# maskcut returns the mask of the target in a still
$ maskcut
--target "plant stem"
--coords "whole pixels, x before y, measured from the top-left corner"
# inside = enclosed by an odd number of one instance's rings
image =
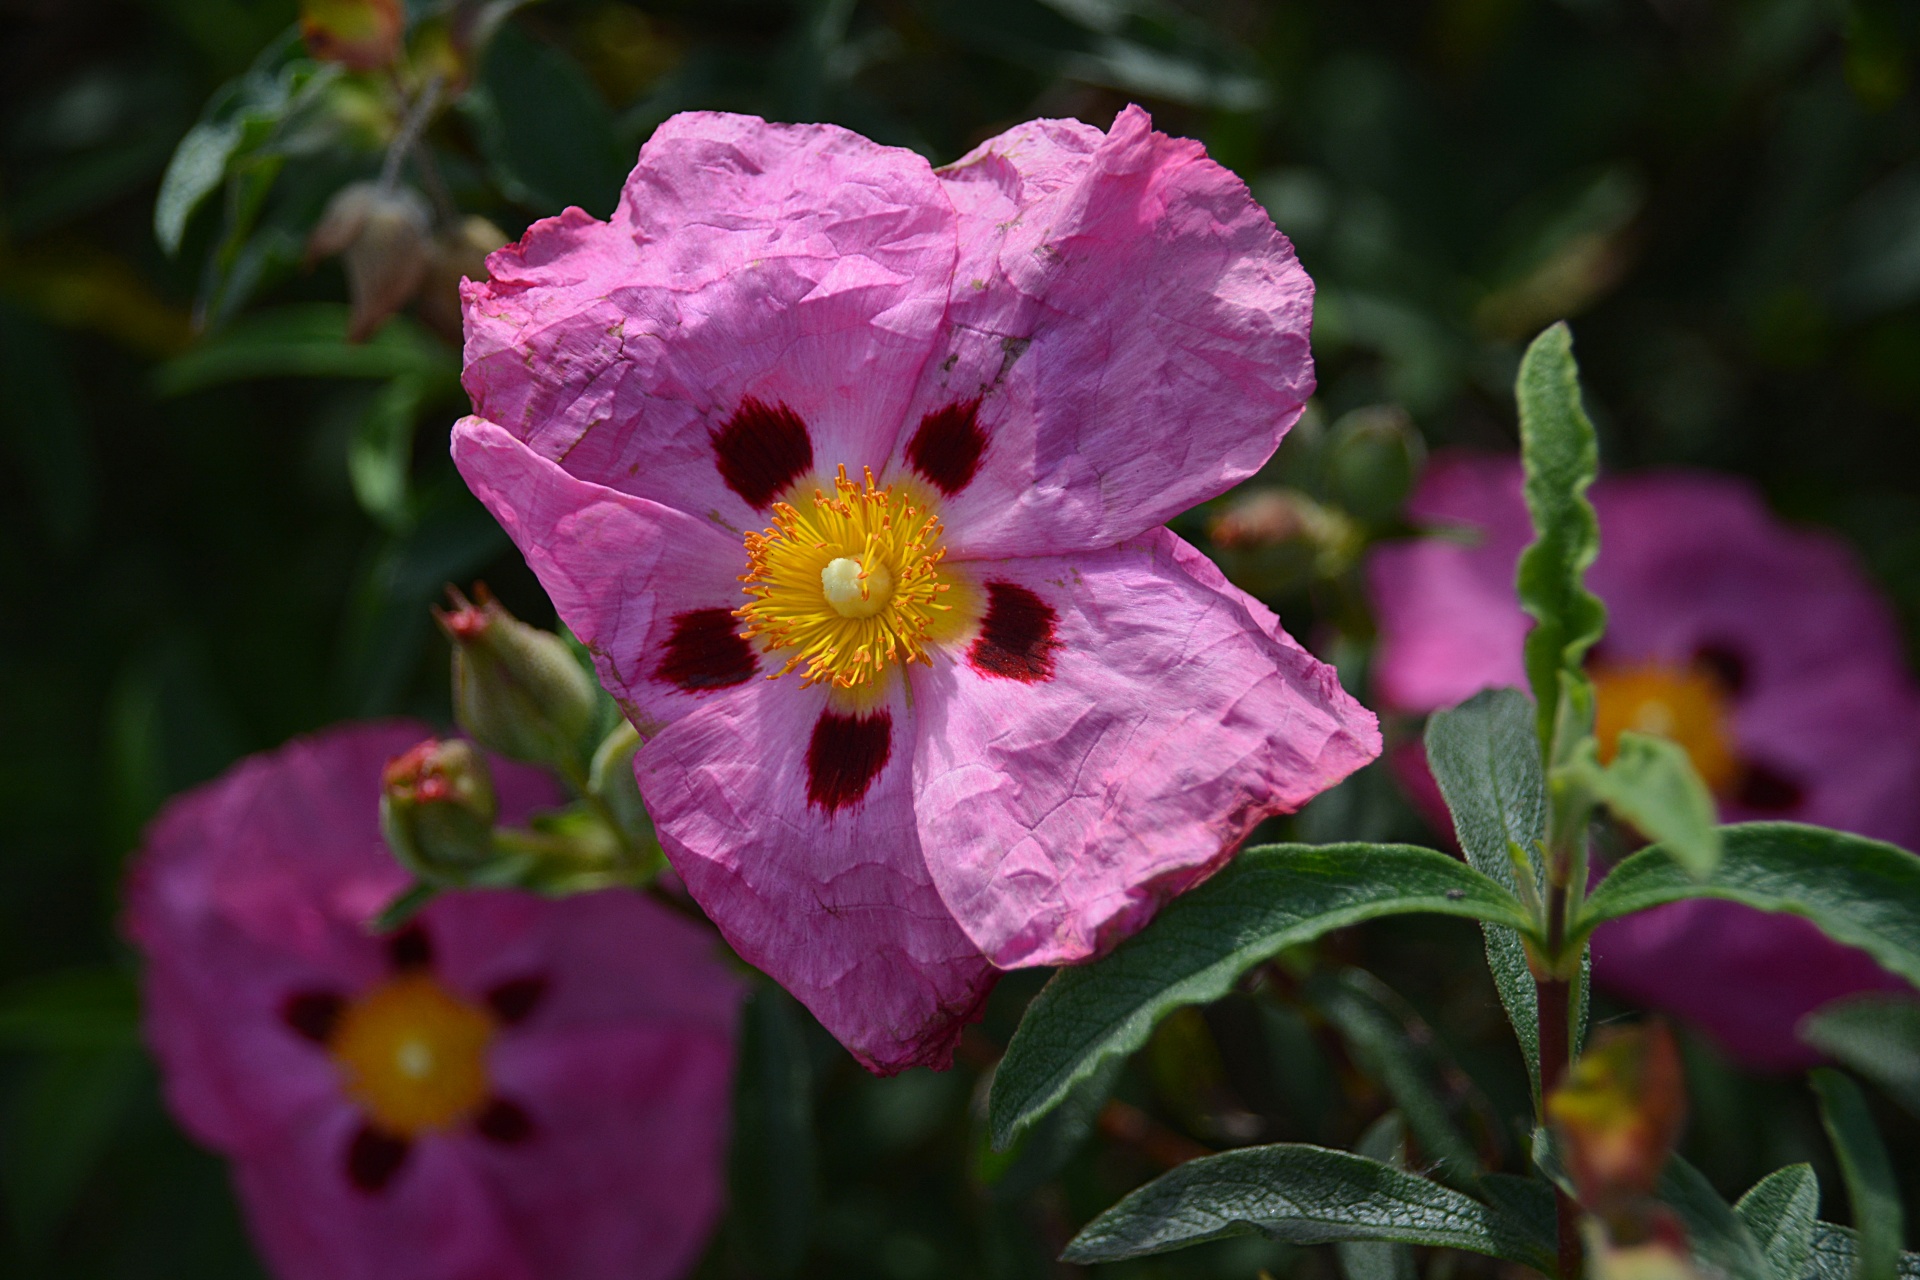
[[[1538,1015],[1540,1080],[1543,1100],[1567,1071],[1570,1048],[1570,982],[1562,979],[1536,981]],[[1577,1204],[1556,1184],[1554,1188],[1556,1216],[1557,1270],[1559,1280],[1579,1280],[1583,1269],[1583,1249],[1580,1237]]]

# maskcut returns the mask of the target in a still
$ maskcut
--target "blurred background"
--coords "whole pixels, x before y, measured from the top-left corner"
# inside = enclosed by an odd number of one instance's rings
[[[484,579],[522,617],[552,621],[538,587],[447,462],[447,428],[462,410],[451,283],[492,240],[571,203],[605,217],[641,141],[674,110],[711,107],[838,123],[945,163],[1020,119],[1071,115],[1102,126],[1133,100],[1246,178],[1318,281],[1319,398],[1263,480],[1295,489],[1280,545],[1212,549],[1361,689],[1370,627],[1355,568],[1369,541],[1398,532],[1396,511],[1427,447],[1514,447],[1510,384],[1523,340],[1569,315],[1609,468],[1682,463],[1750,476],[1781,513],[1848,537],[1920,639],[1920,5],[1877,0],[579,0],[462,6],[488,33],[442,32],[447,106],[408,118],[420,88],[309,61],[293,30],[296,0],[0,0],[0,822],[0,1273],[24,1277],[257,1276],[221,1167],[173,1130],[138,1042],[131,965],[115,930],[121,864],[159,803],[240,757],[338,719],[400,713],[447,721],[445,648],[426,611],[447,583]],[[772,1190],[741,1186],[703,1276],[1042,1277],[1073,1229],[1127,1188],[1201,1148],[1295,1139],[1348,1146],[1390,1103],[1377,1067],[1388,1039],[1482,1148],[1517,1169],[1527,1086],[1468,925],[1418,919],[1340,934],[1320,946],[1322,964],[1364,966],[1332,1013],[1326,991],[1230,1001],[1173,1018],[1125,1073],[1091,1140],[997,1165],[979,1139],[979,1085],[1042,975],[1009,978],[952,1072],[871,1079],[788,1002],[761,997],[749,1043],[782,1047],[811,1100],[814,1132],[743,1127],[787,1163]],[[1845,1197],[1801,1082],[1744,1076],[1688,1038],[1692,1120],[1683,1150],[1729,1194],[1789,1160],[1814,1160],[1836,1220]],[[356,281],[311,237],[336,191],[374,177],[396,131],[424,125],[437,241]],[[1292,821],[1297,838],[1433,838],[1375,769]],[[1242,1240],[1114,1269],[1134,1275],[1334,1276],[1331,1255]],[[1911,1212],[1920,1209],[1920,1128],[1886,1110]],[[195,128],[213,178],[160,187],[174,148]],[[346,337],[381,283],[410,306],[361,344]],[[1220,529],[1218,508],[1181,521],[1189,537]]]

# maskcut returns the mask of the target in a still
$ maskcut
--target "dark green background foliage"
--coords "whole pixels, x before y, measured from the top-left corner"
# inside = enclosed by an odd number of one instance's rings
[[[1133,99],[1247,178],[1318,281],[1319,402],[1270,471],[1352,522],[1312,565],[1229,563],[1362,688],[1368,624],[1353,570],[1358,538],[1390,533],[1402,485],[1332,425],[1354,410],[1406,415],[1429,443],[1513,447],[1512,380],[1523,340],[1570,315],[1606,466],[1690,464],[1752,476],[1781,511],[1846,533],[1920,637],[1920,41],[1920,7],[1886,0],[553,0],[521,11],[490,50],[476,92],[433,127],[454,201],[509,232],[569,201],[605,215],[641,139],[673,110],[710,106],[837,122],[945,161],[1022,118],[1073,114],[1102,125]],[[228,277],[205,276],[220,218],[203,209],[173,259],[153,239],[153,201],[168,154],[214,92],[288,29],[294,0],[7,0],[0,4],[0,866],[0,1273],[29,1277],[256,1275],[220,1166],[171,1128],[136,1040],[130,960],[114,929],[122,863],[157,804],[246,754],[343,717],[402,712],[446,719],[445,653],[424,612],[445,582],[484,578],[523,615],[550,619],[537,588],[446,462],[452,347],[406,319],[365,349],[339,346],[340,268],[297,269],[299,243],[328,194],[369,166],[321,153],[289,165]],[[1261,1140],[1351,1145],[1392,1105],[1516,1173],[1529,1089],[1469,921],[1418,918],[1357,926],[1290,953],[1221,1003],[1173,1016],[1126,1066],[1095,1073],[1125,1106],[1072,1100],[1010,1157],[986,1153],[982,1070],[1003,1048],[1038,975],[1009,978],[952,1073],[870,1079],[778,992],[756,998],[733,1183],[741,1207],[704,1264],[710,1277],[810,1274],[897,1280],[1042,1276],[1075,1229],[1173,1159]],[[1818,1166],[1829,1218],[1846,1221],[1845,1187],[1804,1081],[1747,1078],[1689,1039],[1690,1158],[1728,1195],[1794,1159]],[[1430,839],[1375,768],[1268,835],[1305,841]],[[1121,1267],[1125,1275],[1333,1276],[1334,1252],[1238,1240]],[[1909,1210],[1920,1220],[1920,1128],[1869,1089]],[[399,497],[356,503],[351,452]],[[416,437],[394,427],[394,405],[421,407]]]

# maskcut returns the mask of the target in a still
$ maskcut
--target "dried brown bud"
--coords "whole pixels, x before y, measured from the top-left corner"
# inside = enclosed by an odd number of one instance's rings
[[[433,248],[430,237],[432,217],[426,200],[414,189],[359,181],[336,192],[310,237],[305,254],[308,264],[336,255],[343,257],[353,309],[347,338],[354,342],[364,341],[417,293],[427,273]]]
[[[338,63],[356,71],[371,71],[390,65],[399,53],[405,20],[401,0],[302,0],[300,11],[300,31],[309,51],[317,59]]]

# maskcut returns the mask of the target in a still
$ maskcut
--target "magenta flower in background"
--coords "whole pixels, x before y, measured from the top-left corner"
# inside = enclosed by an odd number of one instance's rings
[[[721,1209],[735,1017],[743,987],[718,958],[711,934],[625,890],[551,901],[508,890],[446,894],[393,936],[369,934],[367,922],[410,881],[384,850],[377,819],[382,766],[427,733],[420,724],[388,722],[339,727],[254,758],[170,803],[153,824],[130,877],[127,930],[146,958],[145,1023],[172,1111],[192,1136],[231,1158],[238,1191],[262,1254],[280,1280],[544,1280],[668,1280],[692,1266]],[[560,799],[534,770],[497,766],[504,818]]]
[[[570,209],[490,259],[491,282],[467,286],[466,384],[476,409],[454,432],[461,473],[510,533],[644,737],[635,772],[672,865],[740,954],[787,986],[871,1068],[944,1063],[999,968],[1077,962],[1098,953],[1224,862],[1262,817],[1295,808],[1378,753],[1377,725],[1333,676],[1161,522],[1245,478],[1267,459],[1311,392],[1311,281],[1240,180],[1130,107],[1108,133],[1070,120],[1022,124],[945,169],[831,126],[783,126],[714,112],[675,116],[648,141],[610,223]]]
[[[1775,819],[1817,823],[1920,849],[1920,696],[1904,665],[1898,627],[1888,608],[1838,538],[1779,524],[1744,482],[1696,472],[1604,478],[1592,488],[1603,548],[1589,583],[1609,607],[1608,633],[1591,661],[1597,696],[1597,730],[1604,753],[1622,728],[1665,734],[1684,745],[1718,797],[1724,821]],[[1444,453],[1433,461],[1409,507],[1419,523],[1478,529],[1476,544],[1431,539],[1383,547],[1368,566],[1381,631],[1373,683],[1383,710],[1422,713],[1451,705],[1486,687],[1526,685],[1520,651],[1529,624],[1514,595],[1515,564],[1530,535],[1517,458]],[[1593,941],[1596,979],[1627,998],[1686,1017],[1749,1066],[1787,1071],[1818,1060],[1794,1033],[1803,1016],[1833,999],[1865,990],[1905,988],[1862,952],[1833,943],[1806,921],[1715,900],[1671,904],[1601,928]],[[1395,761],[1430,811],[1438,797],[1416,747]]]

